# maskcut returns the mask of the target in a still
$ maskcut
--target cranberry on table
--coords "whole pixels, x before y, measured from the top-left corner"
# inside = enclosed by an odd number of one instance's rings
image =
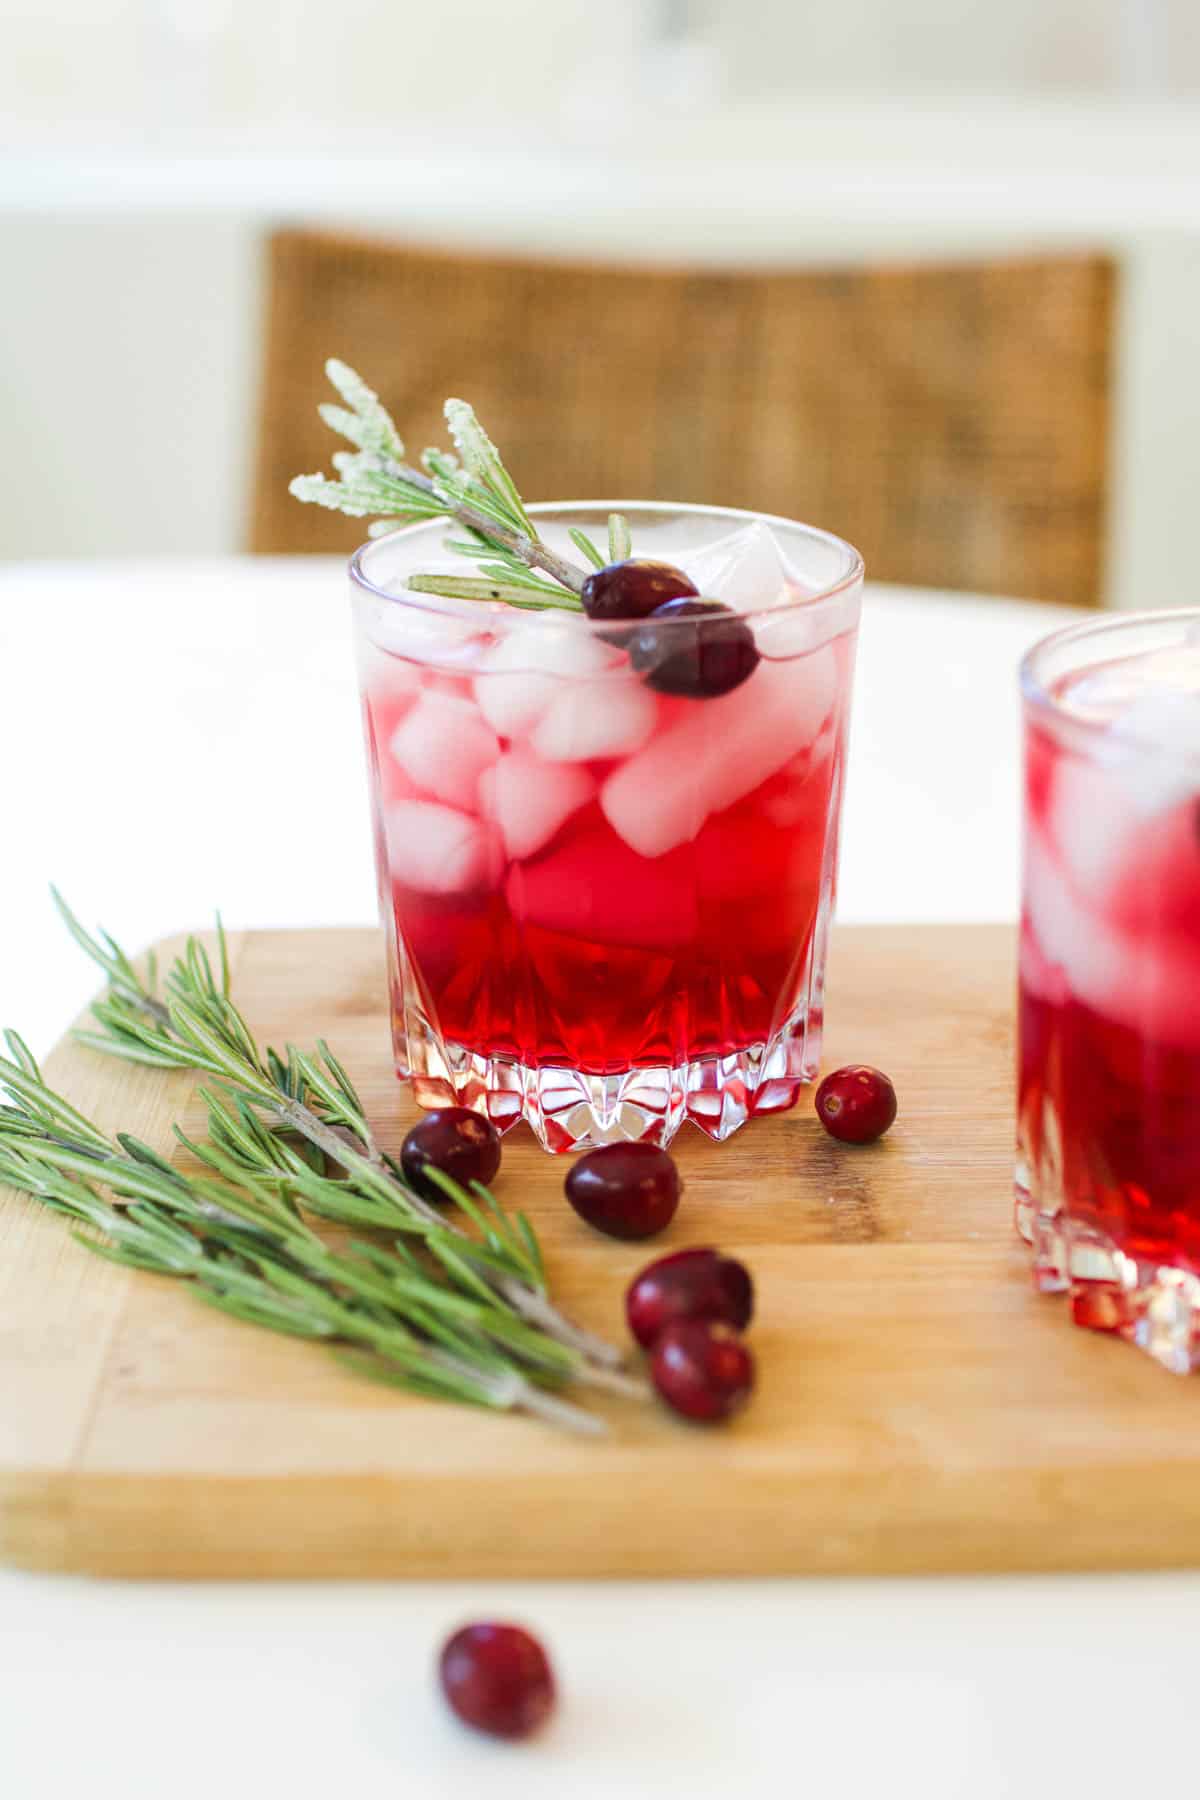
[[[660,693],[693,698],[713,698],[731,691],[751,676],[760,660],[751,629],[744,619],[720,602],[695,598],[676,598],[662,603],[632,636],[629,643],[629,657],[648,685]]]
[[[849,1065],[831,1073],[819,1085],[815,1099],[816,1111],[826,1131],[835,1138],[848,1143],[863,1144],[876,1140],[890,1128],[897,1115],[897,1100],[895,1090],[889,1078],[879,1070],[867,1065]]]
[[[426,1172],[430,1166],[441,1170],[467,1189],[473,1180],[488,1185],[496,1175],[501,1159],[500,1136],[488,1119],[464,1107],[449,1107],[430,1111],[405,1135],[400,1158],[403,1175],[411,1187],[426,1201],[446,1202],[450,1197]]]
[[[626,1316],[632,1334],[642,1349],[649,1349],[667,1325],[684,1319],[724,1323],[737,1331],[745,1330],[753,1314],[753,1282],[744,1264],[711,1248],[691,1248],[674,1253],[647,1265],[632,1282],[626,1294]]]
[[[581,597],[587,616],[596,621],[645,618],[664,602],[680,596],[694,596],[698,590],[681,570],[665,562],[642,558],[628,558],[593,571],[584,582]]]
[[[553,1673],[543,1648],[531,1634],[517,1625],[495,1622],[479,1622],[465,1626],[448,1638],[440,1657],[440,1681],[447,1700],[459,1719],[477,1730],[506,1739],[526,1738],[542,1725],[554,1707],[555,1691]]]
[[[650,1361],[650,1374],[657,1391],[672,1409],[693,1422],[710,1423],[725,1420],[746,1404],[755,1382],[754,1358],[742,1339],[729,1326],[702,1320],[679,1320],[666,1326],[656,1339]]]
[[[566,1196],[575,1213],[596,1229],[615,1238],[634,1240],[650,1237],[663,1230],[672,1220],[679,1202],[681,1182],[674,1162],[665,1150],[647,1143],[631,1142],[606,1145],[582,1155],[564,1179]]]

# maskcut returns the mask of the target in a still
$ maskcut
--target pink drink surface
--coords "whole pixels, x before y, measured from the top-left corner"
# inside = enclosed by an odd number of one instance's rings
[[[1021,1145],[1045,1209],[1054,1203],[1045,1190],[1061,1180],[1063,1211],[1133,1258],[1200,1271],[1200,782],[1199,765],[1172,748],[1154,756],[1122,736],[1120,697],[1127,665],[1112,664],[1103,676],[1112,678],[1113,716],[1100,746],[1079,747],[1036,720],[1029,725],[1026,767],[1026,879],[1021,941],[1019,1112]],[[1169,706],[1200,709],[1200,698],[1175,692]],[[1070,705],[1072,686],[1096,688],[1095,671],[1058,695]],[[1140,726],[1163,717],[1138,704]]]
[[[373,650],[364,673],[366,724],[381,865],[400,938],[445,1037],[475,1052],[541,1067],[561,1064],[599,1075],[742,1049],[768,1040],[800,1002],[822,888],[828,877],[842,764],[853,638],[851,634],[787,660],[764,660],[741,688],[714,700],[651,693],[619,655],[594,678],[554,677],[544,681],[535,724],[523,704],[523,689],[504,674],[453,674]]]

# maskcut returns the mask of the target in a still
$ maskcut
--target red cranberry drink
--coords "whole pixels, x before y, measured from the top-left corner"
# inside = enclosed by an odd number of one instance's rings
[[[1037,646],[1023,669],[1026,721],[1025,894],[1021,954],[1017,1225],[1033,1247],[1036,1282],[1047,1291],[1069,1289],[1078,1323],[1121,1333],[1179,1372],[1196,1367],[1200,1319],[1200,612],[1173,612],[1076,627]]]
[[[832,900],[862,562],[847,544],[802,526],[712,508],[625,506],[634,550],[590,574],[573,613],[480,599],[478,583],[454,583],[442,520],[397,531],[360,551],[352,569],[383,917],[389,941],[396,1065],[425,1105],[484,1109],[500,1128],[526,1117],[547,1149],[566,1150],[632,1136],[666,1144],[686,1117],[721,1139],[752,1115],[789,1108],[818,1063],[826,937]],[[604,543],[607,507],[531,507],[540,542],[566,555],[582,534]]]

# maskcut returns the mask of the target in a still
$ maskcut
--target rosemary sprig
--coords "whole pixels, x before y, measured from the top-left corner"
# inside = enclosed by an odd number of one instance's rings
[[[571,1355],[571,1380],[639,1396],[645,1387],[621,1372],[622,1353],[564,1317],[549,1300],[537,1237],[523,1213],[510,1218],[485,1188],[466,1191],[439,1175],[442,1186],[479,1231],[475,1237],[408,1187],[398,1162],[379,1147],[349,1074],[323,1039],[311,1053],[289,1044],[282,1052],[260,1049],[231,996],[230,967],[224,930],[217,920],[217,968],[197,939],[191,937],[167,974],[161,996],[151,986],[156,970],[141,975],[109,934],[89,935],[56,890],[51,891],[69,932],[108,977],[108,990],[91,1008],[98,1029],[77,1031],[77,1040],[104,1053],[161,1068],[199,1070],[213,1081],[198,1091],[207,1113],[206,1140],[180,1139],[208,1171],[228,1185],[272,1194],[298,1217],[301,1209],[347,1226],[385,1231],[394,1240],[412,1240],[425,1257],[424,1267],[456,1291],[503,1311]],[[73,1149],[95,1152],[87,1123],[45,1089],[35,1071],[15,1055],[3,1078],[29,1113]],[[335,1180],[325,1173],[330,1162],[342,1172]]]
[[[219,977],[200,941],[192,937],[167,974],[161,999],[137,973],[130,960],[107,933],[90,936],[55,889],[51,889],[56,906],[75,941],[109,976],[109,990],[91,1009],[100,1031],[78,1031],[77,1040],[106,1053],[165,1068],[191,1068],[214,1078],[246,1110],[261,1113],[277,1128],[295,1133],[343,1170],[346,1183],[392,1231],[427,1237],[432,1230],[452,1239],[460,1257],[491,1263],[488,1279],[516,1313],[580,1352],[590,1364],[613,1371],[621,1366],[621,1352],[566,1320],[548,1301],[538,1262],[528,1251],[529,1221],[508,1222],[492,1201],[492,1221],[480,1244],[407,1186],[398,1162],[380,1149],[350,1078],[322,1039],[314,1055],[289,1044],[281,1055],[271,1047],[261,1052],[231,996],[230,971],[224,929],[217,918]]]
[[[466,401],[448,399],[444,412],[457,455],[436,448],[424,451],[421,470],[406,462],[404,444],[387,410],[359,375],[335,359],[329,359],[325,370],[346,404],[321,406],[322,419],[356,447],[352,452],[338,452],[332,459],[339,478],[335,482],[320,474],[295,477],[288,490],[297,498],[359,517],[376,517],[372,532],[421,519],[452,517],[469,530],[472,556],[493,561],[511,574],[541,568],[558,586],[545,586],[564,605],[581,590],[587,572],[554,553],[540,538],[497,451]]]
[[[333,455],[336,481],[321,474],[297,476],[288,487],[294,497],[357,517],[372,518],[369,535],[381,535],[400,524],[441,517],[452,518],[467,529],[465,537],[446,540],[446,547],[477,562],[481,578],[459,578],[434,574],[409,577],[413,591],[461,599],[500,600],[523,608],[583,610],[578,597],[589,572],[559,556],[543,542],[497,449],[467,403],[455,398],[445,402],[445,416],[456,454],[433,447],[422,452],[419,470],[406,461],[405,445],[385,407],[358,374],[336,359],[328,360],[325,371],[346,405],[322,404],[318,410],[324,421],[356,448]],[[593,568],[605,561],[583,531],[574,528],[569,535]],[[628,523],[616,515],[609,521],[609,540],[629,547]]]
[[[182,1279],[199,1299],[247,1323],[356,1350],[357,1365],[422,1394],[493,1408],[526,1412],[562,1427],[593,1434],[605,1428],[597,1417],[545,1391],[579,1378],[580,1355],[516,1318],[485,1282],[469,1293],[432,1278],[402,1244],[392,1251],[354,1241],[344,1253],[331,1250],[302,1217],[289,1185],[240,1168],[236,1180],[186,1174],[127,1133],[111,1141],[46,1083],[26,1044],[12,1031],[3,1034],[9,1057],[0,1057],[0,1085],[12,1103],[0,1108],[0,1177],[73,1220],[76,1239],[94,1253],[134,1269]],[[307,1192],[339,1186],[308,1171]]]

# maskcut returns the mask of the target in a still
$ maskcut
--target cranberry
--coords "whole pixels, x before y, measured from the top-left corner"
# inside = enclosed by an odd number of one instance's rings
[[[590,574],[585,581],[580,595],[589,618],[598,621],[645,618],[664,602],[680,596],[695,596],[698,590],[681,570],[665,562],[632,558],[606,565]]]
[[[428,1112],[406,1135],[401,1150],[401,1165],[405,1179],[420,1196],[429,1201],[445,1202],[449,1195],[424,1172],[430,1166],[444,1171],[463,1187],[469,1187],[472,1180],[489,1185],[500,1166],[501,1150],[499,1135],[488,1119],[466,1108],[448,1107]]]
[[[631,1240],[654,1236],[669,1224],[678,1206],[681,1186],[675,1163],[665,1150],[647,1143],[631,1142],[606,1145],[581,1156],[564,1180],[567,1199],[577,1214],[593,1227],[609,1236]]]
[[[745,620],[718,601],[688,598],[666,600],[629,639],[629,654],[634,666],[642,672],[647,685],[662,693],[695,698],[717,697],[734,689],[751,676],[760,659],[750,628]],[[675,621],[695,618],[701,621],[694,626],[680,626]]]
[[[657,1338],[651,1357],[650,1374],[659,1394],[676,1411],[692,1421],[713,1422],[727,1418],[744,1405],[754,1385],[755,1371],[753,1356],[741,1338],[726,1325],[695,1319],[669,1323]]]
[[[815,1099],[816,1112],[827,1132],[841,1141],[860,1144],[871,1142],[880,1137],[890,1128],[897,1114],[897,1100],[893,1084],[881,1071],[866,1065],[850,1065],[831,1073],[819,1085]]]
[[[709,1248],[685,1249],[655,1261],[642,1270],[626,1292],[626,1314],[631,1333],[642,1348],[649,1349],[665,1326],[678,1320],[702,1320],[724,1323],[741,1332],[749,1324],[753,1311],[753,1282],[744,1265]]]
[[[525,1738],[543,1724],[553,1708],[555,1693],[553,1674],[544,1650],[535,1638],[521,1627],[506,1623],[480,1622],[464,1626],[447,1640],[440,1657],[440,1682],[451,1708],[464,1723],[491,1735],[511,1739]]]

